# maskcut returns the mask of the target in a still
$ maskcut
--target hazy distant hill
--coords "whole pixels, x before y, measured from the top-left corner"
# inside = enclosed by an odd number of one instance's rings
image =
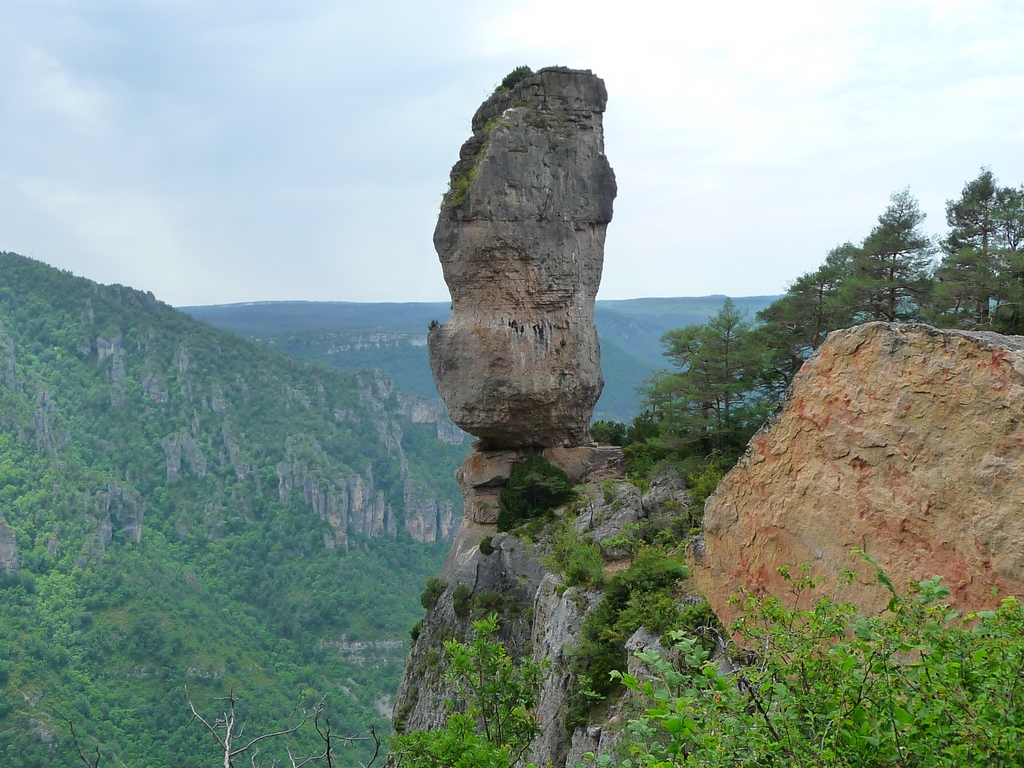
[[[228,305],[183,307],[184,311],[215,326],[252,338],[283,351],[328,362],[342,369],[378,368],[386,372],[401,388],[427,398],[437,397],[428,365],[425,345],[427,324],[434,319],[444,322],[451,312],[446,303],[260,302]],[[654,370],[666,367],[659,339],[668,330],[704,321],[717,312],[726,297],[720,295],[703,297],[649,298],[597,302],[596,317],[602,351],[602,367],[607,385],[595,411],[595,419],[630,420],[639,409],[640,397],[635,391]],[[752,316],[775,299],[773,295],[733,299]]]
[[[185,685],[202,708],[233,688],[240,696],[249,734],[286,723],[293,707],[326,694],[333,724],[346,734],[363,732],[373,719],[383,727],[405,656],[409,628],[422,614],[418,595],[427,576],[436,572],[461,513],[461,496],[452,474],[469,449],[436,404],[403,394],[378,372],[353,373],[290,357],[193,319],[147,294],[120,286],[103,286],[17,255],[0,252],[0,766],[16,768],[78,764],[56,711],[74,720],[87,746],[99,744],[133,767],[214,765],[217,753],[209,734],[188,726]],[[342,751],[345,766],[367,758],[361,745]]]

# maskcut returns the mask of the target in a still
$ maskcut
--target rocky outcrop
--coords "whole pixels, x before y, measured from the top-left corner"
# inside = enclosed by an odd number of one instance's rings
[[[410,478],[404,485],[405,526],[413,539],[422,543],[432,543],[436,541],[451,541],[458,529],[462,519],[455,517],[453,502],[449,501],[440,501],[425,492]]]
[[[44,387],[39,387],[35,399],[35,409],[33,415],[33,425],[35,429],[36,441],[38,447],[47,454],[55,457],[58,449],[63,447],[67,436],[66,432],[55,428],[58,417],[56,406],[49,390]]]
[[[3,518],[0,518],[0,573],[7,574],[16,573],[19,569],[19,553],[17,545],[17,538],[15,532]]]
[[[435,423],[437,437],[440,442],[452,445],[459,445],[464,442],[466,434],[450,420],[444,402],[439,399],[428,399],[402,393],[396,391],[398,403],[398,413],[414,423]]]
[[[444,325],[432,325],[427,342],[433,376],[454,424],[481,439],[456,474],[463,493],[464,519],[440,574],[448,587],[425,616],[412,648],[396,704],[394,722],[397,731],[437,728],[445,723],[449,695],[438,650],[443,640],[464,635],[474,614],[496,610],[502,617],[500,635],[513,654],[553,660],[536,714],[544,728],[527,758],[539,765],[565,766],[570,744],[563,728],[573,677],[566,649],[577,641],[582,619],[601,597],[597,592],[564,587],[559,576],[548,571],[534,545],[496,529],[500,496],[516,464],[537,448],[576,485],[622,475],[621,449],[590,446],[588,425],[603,384],[593,305],[601,277],[605,233],[616,191],[614,175],[604,154],[602,116],[607,96],[602,81],[589,72],[550,67],[487,99],[473,118],[473,136],[462,146],[433,236],[452,299],[452,315]],[[600,543],[615,538],[644,515],[644,503],[636,489],[622,490],[621,497],[591,503],[575,521],[576,528]]]
[[[174,481],[181,479],[182,461],[183,456],[193,474],[200,478],[205,476],[207,468],[206,459],[201,449],[194,439],[188,434],[183,432],[165,436],[160,442],[165,454],[167,480]]]
[[[333,537],[325,536],[324,543],[330,550],[338,546],[347,550],[347,537],[351,534],[377,539],[388,534],[393,539],[398,533],[391,506],[386,503],[383,491],[375,489],[372,467],[368,467],[364,475],[355,474],[338,476],[332,479],[317,479],[304,462],[296,461],[289,450],[290,460],[277,465],[279,501],[287,505],[294,490],[301,493],[304,502],[311,505],[315,514],[329,524],[334,533]]]
[[[500,493],[507,483],[514,465],[525,458],[528,450],[511,450],[475,451],[469,455],[455,474],[463,492],[464,517],[480,524],[493,525],[498,519]],[[623,464],[621,449],[613,446],[578,446],[573,448],[553,448],[543,451],[543,456],[566,472],[570,483],[577,484],[587,481],[592,482],[621,474]]]
[[[430,330],[428,338],[430,365],[453,422],[492,449],[586,444],[590,417],[603,385],[593,305],[601,278],[605,233],[616,192],[615,178],[604,152],[602,117],[607,97],[603,81],[589,72],[549,67],[485,101],[472,119],[473,134],[462,147],[433,236],[452,299],[453,313],[447,322]]]
[[[251,465],[244,460],[241,448],[234,437],[230,421],[226,420],[221,424],[221,433],[228,460],[235,472],[236,478],[240,481],[244,480],[250,473],[252,469]],[[244,440],[244,434],[240,437]]]
[[[609,744],[613,733],[627,722],[629,711],[626,700],[609,707],[599,720],[566,735],[564,724],[574,680],[571,648],[579,642],[583,620],[600,602],[601,590],[566,587],[561,576],[544,565],[546,545],[543,533],[534,544],[507,533],[497,533],[493,525],[478,523],[467,515],[439,575],[447,587],[422,621],[420,633],[412,645],[395,707],[395,728],[403,732],[444,726],[450,694],[439,649],[443,640],[466,633],[470,621],[481,615],[480,604],[501,614],[500,637],[515,656],[527,654],[550,663],[534,713],[543,728],[523,762],[560,767],[576,764],[587,749]],[[612,568],[625,567],[624,554],[615,550],[615,542],[628,526],[653,517],[662,517],[662,525],[685,510],[689,501],[677,475],[656,476],[645,495],[616,475],[610,462],[595,462],[590,473],[575,478],[586,485],[582,498],[571,514],[577,530],[600,545]],[[456,615],[453,594],[461,586],[469,594],[470,614]],[[639,630],[631,641],[633,651],[658,644],[658,637]],[[499,475],[511,452],[493,452],[500,456],[484,456],[484,463]],[[489,535],[491,548],[481,552],[480,543]]]
[[[146,510],[146,500],[129,486],[111,480],[104,489],[93,493],[87,492],[78,496],[77,503],[83,508],[85,522],[94,527],[94,533],[86,538],[84,550],[76,562],[77,567],[85,568],[91,563],[101,562],[106,549],[117,534],[135,544],[141,543],[143,535],[143,521]],[[52,555],[56,553],[60,545],[61,526],[57,524],[46,546]]]
[[[1,385],[13,392],[18,392],[20,388],[18,383],[15,359],[15,345],[13,339],[5,333],[2,326],[0,326],[0,385]]]
[[[169,403],[170,395],[169,390],[165,381],[160,377],[152,373],[148,373],[143,377],[142,384],[143,394],[158,403],[163,404]]]
[[[873,323],[833,333],[803,367],[781,409],[751,441],[747,453],[706,504],[702,540],[695,549],[695,576],[702,591],[725,621],[735,614],[727,599],[743,588],[780,593],[786,589],[776,571],[777,566],[807,564],[834,584],[842,569],[859,566],[862,577],[838,594],[868,611],[883,609],[888,597],[878,586],[873,570],[850,554],[858,546],[876,559],[897,586],[942,574],[955,606],[974,609],[993,604],[1002,596],[1024,592],[1024,338],[977,332],[942,331],[926,326]]]

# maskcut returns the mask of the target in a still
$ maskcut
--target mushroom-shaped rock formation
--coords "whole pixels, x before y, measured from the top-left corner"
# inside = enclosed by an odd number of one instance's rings
[[[431,329],[428,339],[430,367],[454,423],[481,439],[482,448],[508,448],[580,445],[589,441],[588,424],[603,386],[593,308],[602,272],[605,235],[616,191],[615,176],[604,153],[602,118],[607,96],[603,81],[588,71],[548,67],[486,100],[473,116],[473,135],[464,144],[452,173],[433,238],[452,299],[452,315],[446,323]]]

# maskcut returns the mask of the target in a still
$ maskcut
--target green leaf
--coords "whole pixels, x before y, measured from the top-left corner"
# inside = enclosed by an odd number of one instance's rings
[[[893,716],[898,722],[904,725],[911,725],[914,721],[914,717],[904,709],[898,706],[893,708]]]

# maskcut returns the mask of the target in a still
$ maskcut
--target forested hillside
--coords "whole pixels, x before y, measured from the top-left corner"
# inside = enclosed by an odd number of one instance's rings
[[[380,373],[343,371],[293,359],[190,318],[146,294],[119,286],[102,286],[14,254],[0,252],[0,764],[14,767],[72,765],[76,759],[65,718],[73,722],[83,746],[132,767],[216,764],[218,752],[211,736],[190,723],[185,689],[200,711],[215,714],[209,697],[238,693],[248,735],[295,723],[295,706],[310,706],[326,694],[326,710],[337,733],[364,733],[372,720],[385,724],[405,653],[408,629],[418,617],[421,585],[438,567],[462,512],[453,474],[467,449],[430,403],[398,393]],[[293,750],[313,752],[316,734],[304,731],[290,739]],[[369,748],[362,743],[340,750],[347,765]],[[263,756],[283,755],[284,741],[262,744]]]

